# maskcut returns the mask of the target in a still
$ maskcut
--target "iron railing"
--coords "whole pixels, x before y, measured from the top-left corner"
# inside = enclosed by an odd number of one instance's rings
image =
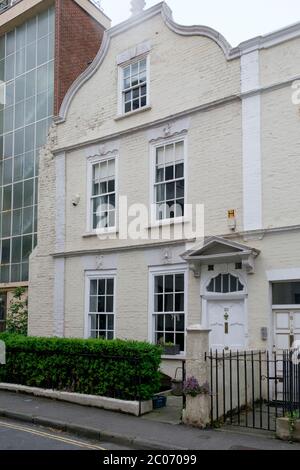
[[[296,414],[296,417],[300,418],[300,350],[293,350],[289,351],[283,351],[283,396],[283,408],[285,414],[290,413]]]
[[[284,386],[283,358],[275,352],[271,354],[267,351],[225,352],[211,351],[206,357],[209,369],[211,397],[211,425],[222,424],[275,431],[277,418],[283,416],[285,408],[283,404],[284,396]]]

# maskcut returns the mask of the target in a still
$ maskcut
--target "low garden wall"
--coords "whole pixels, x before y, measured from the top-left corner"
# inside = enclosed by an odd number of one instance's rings
[[[161,348],[147,343],[117,340],[112,341],[26,337],[18,335],[0,334],[0,339],[6,343],[6,365],[0,366],[0,382],[54,390],[106,397],[122,400],[142,401],[151,400],[154,394],[160,390],[160,375],[159,368],[161,360]]]

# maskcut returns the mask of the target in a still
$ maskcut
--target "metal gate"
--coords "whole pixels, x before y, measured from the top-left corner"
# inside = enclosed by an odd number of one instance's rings
[[[206,359],[209,369],[211,397],[211,426],[226,425],[237,426],[272,431],[276,431],[276,422],[277,418],[284,416],[289,412],[296,409],[300,411],[299,399],[300,395],[300,366],[293,363],[293,352],[287,350],[284,354],[270,353],[266,351],[224,352],[215,351],[207,355]]]

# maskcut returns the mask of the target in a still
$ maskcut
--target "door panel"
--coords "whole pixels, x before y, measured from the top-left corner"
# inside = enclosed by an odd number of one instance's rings
[[[294,341],[300,340],[300,310],[294,310],[288,311],[275,311],[274,325],[275,347],[277,354],[278,363],[277,364],[277,375],[278,379],[277,384],[277,399],[282,401],[283,395],[283,361],[282,363],[283,355],[283,351],[288,350],[293,346]]]
[[[209,328],[211,329],[210,340],[210,347],[214,350],[223,351],[223,349],[236,351],[237,350],[245,350],[245,320],[244,301],[239,300],[227,301],[212,300],[207,302]]]

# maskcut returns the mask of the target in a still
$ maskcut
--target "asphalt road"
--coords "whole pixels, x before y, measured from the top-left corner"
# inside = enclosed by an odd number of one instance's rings
[[[11,420],[0,418],[0,450],[85,450],[95,450],[99,451],[112,450],[127,450],[127,447],[118,446],[110,443],[93,441],[85,439],[55,430]]]

